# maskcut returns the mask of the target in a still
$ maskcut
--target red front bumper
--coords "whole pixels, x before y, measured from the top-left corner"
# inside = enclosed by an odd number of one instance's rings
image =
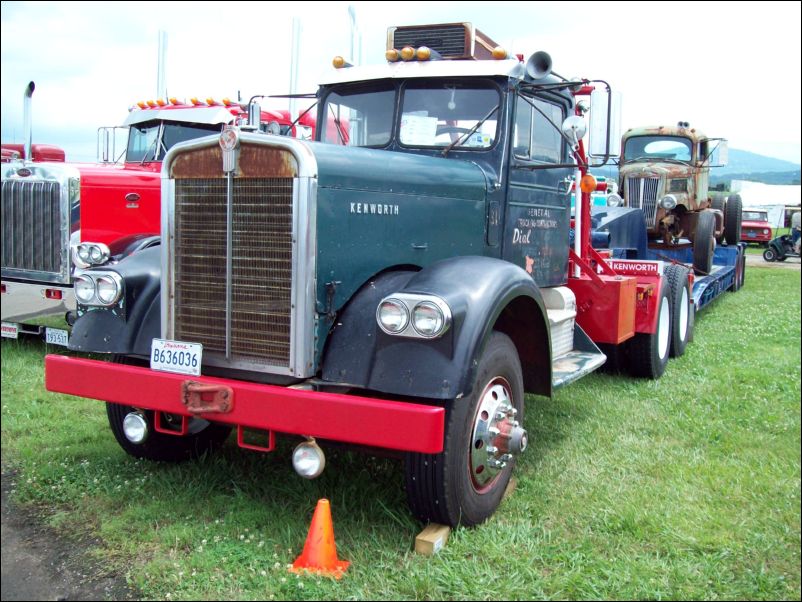
[[[424,453],[439,453],[443,448],[445,409],[421,404],[319,392],[212,377],[192,377],[153,371],[148,368],[48,354],[45,361],[45,384],[47,390],[184,416],[191,415],[182,401],[182,384],[188,380],[229,387],[233,392],[232,409],[225,413],[206,413],[200,415],[207,420],[252,428],[340,441],[353,444]]]

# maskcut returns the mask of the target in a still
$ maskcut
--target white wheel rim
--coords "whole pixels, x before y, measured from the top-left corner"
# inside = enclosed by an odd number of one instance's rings
[[[689,317],[689,308],[687,287],[682,287],[682,296],[679,320],[679,332],[683,341],[686,339],[688,331]]]
[[[664,296],[661,302],[660,312],[658,320],[658,352],[661,360],[667,356],[670,339],[670,316],[669,303],[667,298]]]

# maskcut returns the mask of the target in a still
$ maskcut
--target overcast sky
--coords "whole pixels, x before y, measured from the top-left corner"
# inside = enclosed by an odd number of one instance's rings
[[[623,128],[687,121],[710,136],[729,138],[731,147],[800,163],[800,2],[242,2],[2,2],[1,66],[2,90],[2,140],[22,142],[22,94],[29,80],[36,84],[33,102],[34,142],[58,144],[67,150],[67,160],[94,160],[97,127],[121,124],[131,104],[156,97],[159,30],[167,32],[166,84],[169,96],[247,99],[256,94],[289,93],[292,19],[298,16],[302,29],[299,65],[299,92],[313,92],[334,55],[350,53],[348,6],[353,7],[362,36],[362,63],[383,63],[387,26],[468,21],[513,53],[528,55],[539,49],[551,53],[555,71],[564,76],[604,79],[623,96]]]

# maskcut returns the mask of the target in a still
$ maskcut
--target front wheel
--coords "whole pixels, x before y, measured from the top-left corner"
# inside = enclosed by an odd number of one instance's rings
[[[521,367],[516,348],[504,333],[493,332],[480,359],[473,391],[467,398],[450,400],[446,404],[446,422],[444,448],[440,454],[408,453],[405,462],[405,478],[408,503],[413,514],[420,520],[454,526],[474,526],[484,521],[494,513],[500,503],[510,479],[516,455],[524,450],[527,444],[526,434],[520,424],[523,420],[523,381]]]
[[[774,249],[770,247],[766,249],[765,249],[763,253],[763,257],[765,261],[769,262],[773,262],[777,259],[777,255]]]
[[[693,238],[693,266],[696,274],[703,275],[709,275],[712,270],[712,264],[716,241],[714,237],[715,229],[715,215],[711,212],[703,211],[699,214]]]

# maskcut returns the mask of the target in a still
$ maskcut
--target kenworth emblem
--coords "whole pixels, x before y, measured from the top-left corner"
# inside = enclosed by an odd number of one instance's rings
[[[350,202],[350,213],[353,214],[379,215],[388,216],[399,216],[399,205],[389,204]]]

